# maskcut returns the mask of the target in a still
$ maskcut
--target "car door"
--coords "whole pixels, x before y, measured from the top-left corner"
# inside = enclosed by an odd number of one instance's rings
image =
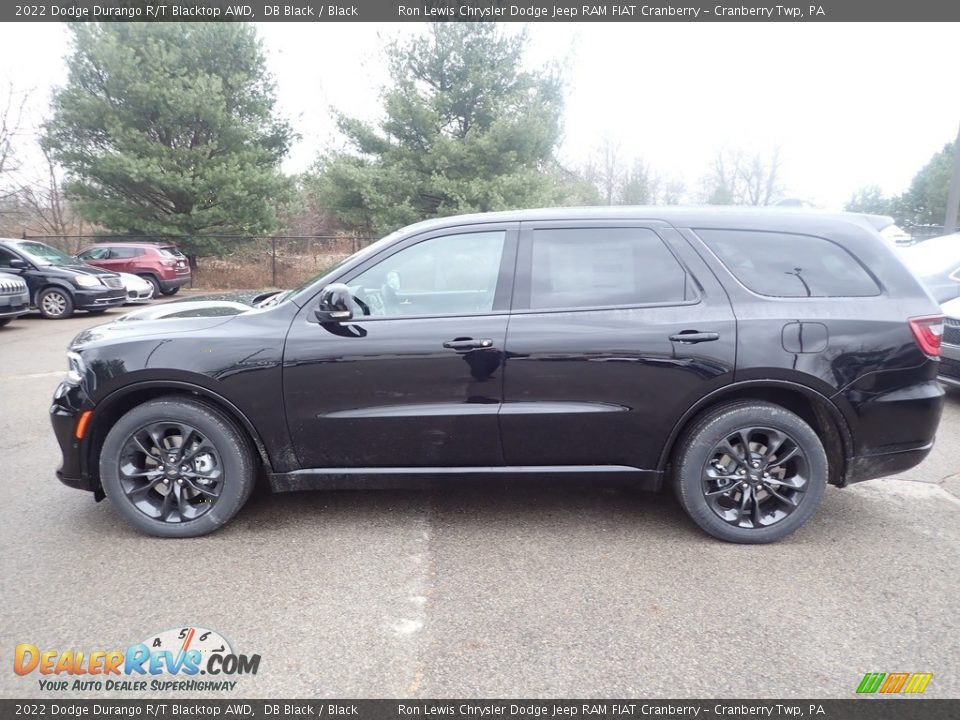
[[[583,221],[579,222],[534,222],[522,224],[512,315],[508,331],[504,399],[500,415],[505,464],[520,466],[617,466],[650,470],[657,468],[661,450],[680,416],[701,397],[733,379],[737,327],[727,294],[703,262],[676,230],[664,222]]]
[[[496,414],[502,401],[504,348],[517,239],[517,223],[475,225],[429,232],[398,241],[337,280],[350,286],[355,316],[348,322],[320,322],[315,315],[320,300],[316,297],[304,306],[291,326],[284,352],[284,397],[290,433],[302,468],[403,468],[496,466],[503,462]]]

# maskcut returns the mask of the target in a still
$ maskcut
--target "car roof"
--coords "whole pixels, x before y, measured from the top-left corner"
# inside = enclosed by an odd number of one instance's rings
[[[427,231],[457,225],[502,222],[515,222],[581,220],[661,220],[680,227],[740,227],[744,229],[759,227],[769,230],[795,231],[804,227],[822,227],[826,224],[851,224],[877,231],[894,222],[887,216],[842,212],[836,212],[794,207],[679,206],[598,206],[543,208],[479,213],[431,219],[408,226],[399,230],[404,234]]]
[[[86,247],[109,246],[137,247],[146,248],[176,247],[175,242],[163,241],[125,241],[97,240]]]

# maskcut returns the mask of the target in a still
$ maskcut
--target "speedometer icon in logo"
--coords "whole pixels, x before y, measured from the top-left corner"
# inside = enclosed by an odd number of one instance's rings
[[[202,668],[206,667],[211,655],[216,654],[225,656],[234,654],[230,644],[219,632],[207,628],[196,626],[191,626],[166,630],[153,634],[142,642],[153,652],[170,651],[174,656],[191,651],[199,651],[201,660],[196,665]]]

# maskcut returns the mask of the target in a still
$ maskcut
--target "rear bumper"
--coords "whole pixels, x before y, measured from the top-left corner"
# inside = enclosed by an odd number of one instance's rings
[[[56,472],[57,478],[66,485],[73,488],[89,491],[97,491],[98,485],[90,475],[83,460],[86,441],[75,438],[75,430],[83,399],[83,392],[77,387],[62,383],[57,389],[49,412],[54,433],[61,451],[61,463]]]
[[[859,406],[860,426],[856,434],[860,439],[858,453],[849,459],[843,485],[900,473],[913,468],[926,458],[933,446],[943,407],[945,391],[935,379],[930,381],[872,396]]]
[[[934,444],[932,440],[931,442],[918,447],[873,455],[858,456],[851,459],[845,480],[845,484],[849,484],[882,477],[899,474],[913,468],[922,462],[932,450]]]
[[[159,283],[162,291],[167,292],[169,291],[187,284],[191,281],[192,273],[188,272],[182,275],[178,275],[171,279],[159,279]]]

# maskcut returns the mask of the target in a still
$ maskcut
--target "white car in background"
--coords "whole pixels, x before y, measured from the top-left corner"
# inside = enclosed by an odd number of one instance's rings
[[[153,298],[154,292],[154,288],[153,284],[134,274],[120,272],[119,274],[126,292],[127,298],[124,304],[128,305],[135,304],[143,304],[148,302]]]
[[[929,239],[912,246],[900,249],[901,257],[912,272],[924,285],[936,301],[941,304],[960,297],[960,232]]]

